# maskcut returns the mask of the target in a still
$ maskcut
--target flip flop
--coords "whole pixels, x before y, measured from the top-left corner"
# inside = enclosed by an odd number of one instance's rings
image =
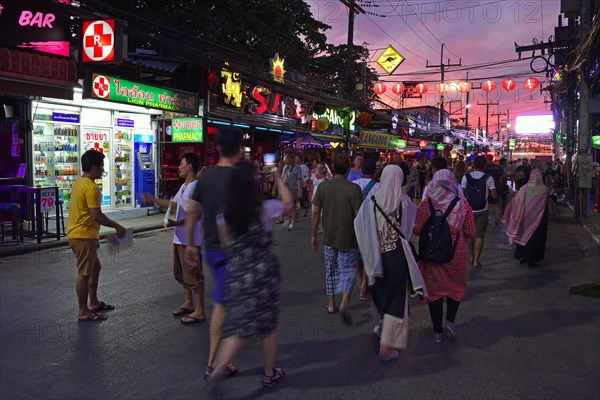
[[[334,306],[333,311],[330,309],[328,305],[326,305],[326,310],[328,314],[334,314],[338,312],[338,310],[336,306],[335,308]]]
[[[96,312],[111,311],[115,309],[116,308],[112,305],[106,304],[104,301],[100,302],[98,308],[95,309],[90,311]]]
[[[78,318],[78,322],[97,322],[106,320],[109,316],[101,314],[97,314],[94,312],[90,312],[87,316],[86,318]]]
[[[207,320],[206,317],[198,318],[189,315],[180,319],[181,323],[184,324],[191,324],[204,322]]]
[[[187,309],[183,308],[178,308],[173,312],[173,316],[176,317],[177,317],[192,313],[194,310]]]

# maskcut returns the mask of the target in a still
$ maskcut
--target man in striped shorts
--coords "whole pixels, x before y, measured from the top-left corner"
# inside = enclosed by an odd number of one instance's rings
[[[353,227],[354,221],[363,200],[362,192],[359,186],[346,180],[350,169],[350,160],[345,156],[340,156],[335,159],[334,166],[334,179],[321,183],[313,199],[313,211],[311,243],[314,252],[318,247],[318,239],[317,232],[322,217],[323,225],[323,238],[326,269],[326,289],[328,297],[327,313],[337,313],[335,295],[342,293],[342,298],[339,310],[345,322],[350,323],[349,308],[348,308],[350,296],[355,282],[357,265],[359,254],[357,242]]]

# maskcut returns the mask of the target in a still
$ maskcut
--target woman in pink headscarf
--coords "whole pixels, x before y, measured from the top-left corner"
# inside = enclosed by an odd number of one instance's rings
[[[542,171],[534,168],[531,173],[528,183],[522,186],[515,197],[510,201],[504,214],[503,222],[506,227],[506,232],[511,243],[516,243],[515,256],[522,264],[526,263],[530,266],[538,265],[544,258],[547,235],[548,215],[546,211],[548,190],[544,183]]]
[[[429,294],[427,301],[434,329],[434,341],[438,343],[442,341],[442,336],[444,332],[443,323],[443,309],[444,297],[447,301],[446,328],[451,336],[457,336],[458,331],[454,323],[460,303],[466,294],[467,274],[467,257],[465,241],[475,235],[475,224],[472,209],[466,201],[453,173],[446,169],[441,169],[434,174],[426,196],[418,207],[413,233],[418,236],[431,215],[429,201],[435,210],[445,212],[455,198],[459,199],[448,216],[447,221],[450,227],[453,244],[458,234],[458,243],[452,261],[445,263],[436,263],[422,260],[418,262]]]

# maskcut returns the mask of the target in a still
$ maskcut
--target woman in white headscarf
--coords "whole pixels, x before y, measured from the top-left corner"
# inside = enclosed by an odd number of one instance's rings
[[[383,170],[379,189],[375,195],[364,201],[355,220],[355,230],[359,247],[364,264],[371,296],[380,318],[379,324],[375,327],[374,333],[381,338],[379,356],[383,362],[397,359],[399,355],[397,349],[407,348],[408,328],[408,287],[412,282],[411,290],[420,289],[422,294],[421,278],[408,242],[413,228],[417,208],[402,190],[404,175],[401,168],[396,165],[388,165]],[[412,276],[415,271],[418,276]]]

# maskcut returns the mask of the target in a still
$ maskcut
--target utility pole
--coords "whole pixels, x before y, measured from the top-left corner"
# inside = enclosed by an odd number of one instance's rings
[[[485,105],[486,107],[486,119],[485,123],[486,129],[486,136],[490,135],[489,134],[489,108],[490,106],[499,105],[499,103],[498,101],[494,102],[495,101],[490,102],[489,100],[484,103],[482,103],[478,102],[477,105]]]
[[[345,83],[345,88],[348,95],[350,95],[354,87],[354,81],[353,77],[354,73],[353,39],[354,27],[354,19],[356,14],[366,14],[363,8],[356,4],[355,0],[340,0],[341,3],[348,7],[349,14],[348,15],[348,26],[347,49],[347,67]]]
[[[580,94],[579,107],[579,117],[577,151],[576,192],[574,212],[575,217],[580,217],[587,216],[588,212],[589,194],[591,186],[591,173],[590,135],[590,89],[586,80],[588,72],[584,62],[578,71],[581,76],[579,90]],[[591,0],[581,0],[580,33],[579,51],[582,51],[581,47],[590,34],[592,18],[591,11]],[[590,179],[585,179],[583,175],[589,175]]]
[[[492,117],[497,116],[497,139],[499,142],[500,138],[500,118],[501,116],[505,116],[508,114],[504,113],[492,113],[491,115]]]
[[[444,46],[445,46],[442,42],[441,46],[440,61],[440,65],[429,65],[427,59],[426,68],[440,68],[441,72],[441,83],[444,84],[444,76],[445,68],[448,67],[458,66],[462,66],[462,59],[459,59],[459,64],[451,64],[449,58],[447,64],[444,64],[443,60]],[[440,112],[439,123],[442,127],[444,116],[444,95],[442,92],[440,95]]]
[[[510,114],[510,110],[507,109],[506,113],[507,115],[507,123],[506,125],[507,129],[506,144],[507,148],[506,146],[509,156],[509,160],[512,160],[512,151],[510,148],[510,135],[511,129],[510,131],[511,125]]]

